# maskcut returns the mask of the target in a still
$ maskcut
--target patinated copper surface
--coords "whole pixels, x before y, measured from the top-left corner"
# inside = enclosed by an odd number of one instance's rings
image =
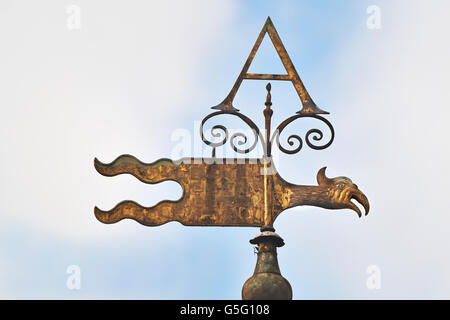
[[[243,300],[292,300],[292,289],[289,283],[281,274],[277,258],[277,247],[280,247],[284,245],[283,239],[277,234],[270,230],[266,230],[249,242],[256,245],[257,245],[257,261],[253,275],[244,283],[242,290],[242,296]]]
[[[131,174],[143,182],[152,184],[168,180],[177,181],[183,189],[183,196],[177,201],[163,201],[152,207],[145,208],[132,201],[124,201],[111,210],[105,211],[95,208],[96,217],[103,223],[114,223],[125,218],[133,219],[147,226],[157,226],[174,220],[188,226],[242,226],[257,227],[272,226],[275,219],[283,210],[300,205],[309,205],[332,209],[351,208],[361,215],[358,208],[349,200],[356,199],[363,205],[367,214],[369,207],[368,200],[351,180],[343,177],[330,179],[325,176],[325,167],[317,173],[318,185],[306,186],[288,183],[276,173],[265,175],[264,165],[266,162],[262,159],[219,159],[211,158],[203,159],[187,158],[176,161],[162,159],[149,164],[144,163],[129,155],[122,155],[110,164],[104,164],[95,159],[95,169],[104,176],[113,176],[125,173]],[[274,163],[268,163],[271,167]]]

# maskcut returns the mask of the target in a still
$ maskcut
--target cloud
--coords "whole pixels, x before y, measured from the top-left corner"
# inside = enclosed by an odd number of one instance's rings
[[[312,272],[310,279],[299,279],[298,270],[293,271],[293,287],[302,288],[302,281],[308,285],[296,297],[328,298],[334,294],[329,292],[330,281],[336,281],[335,286],[339,287],[339,298],[449,298],[450,284],[447,272],[450,266],[448,231],[449,219],[447,201],[450,153],[447,148],[449,136],[447,123],[450,116],[448,80],[450,69],[449,54],[450,46],[445,39],[449,24],[446,14],[450,6],[446,1],[399,1],[394,4],[383,2],[380,6],[382,14],[382,29],[369,31],[363,23],[343,45],[341,51],[335,52],[335,67],[328,72],[335,86],[329,94],[333,102],[332,118],[337,132],[333,156],[328,159],[329,175],[349,175],[368,196],[371,203],[371,213],[364,220],[338,212],[326,213],[314,208],[301,215],[279,219],[283,228],[288,228],[289,244],[296,243],[303,247],[310,263],[327,270],[323,272]],[[381,291],[370,291],[365,287],[367,265],[380,265],[383,278]],[[297,265],[294,259],[302,259],[292,250],[283,253],[286,265]],[[287,225],[308,224],[299,229]],[[333,275],[324,279],[324,274]],[[298,258],[288,258],[293,254]]]
[[[153,205],[164,197],[177,198],[181,190],[171,182],[149,187],[130,177],[104,178],[94,171],[92,163],[94,156],[107,163],[122,153],[131,153],[146,162],[170,155],[170,137],[173,130],[192,122],[196,108],[208,108],[209,99],[216,103],[233,83],[259,31],[252,20],[235,19],[236,9],[232,2],[186,2],[149,4],[145,2],[117,3],[98,2],[82,4],[82,29],[69,32],[65,26],[65,6],[12,3],[1,22],[0,35],[10,50],[2,52],[0,82],[2,86],[1,146],[4,154],[0,161],[0,181],[3,254],[1,260],[7,262],[1,272],[2,291],[13,297],[74,297],[64,288],[67,264],[80,264],[86,277],[84,297],[122,296],[178,298],[239,297],[240,286],[251,274],[255,260],[247,241],[257,231],[184,228],[175,223],[149,230],[131,221],[105,226],[95,220],[92,210],[95,204],[107,210],[123,199],[133,199],[145,205]],[[303,28],[310,38],[301,38],[303,47],[296,47],[299,26],[305,26],[312,21],[292,23],[281,15],[272,19],[290,33],[281,36],[301,76],[318,104],[328,110],[337,134],[332,147],[322,152],[303,151],[292,158],[282,157],[277,167],[281,175],[293,183],[312,184],[318,168],[327,164],[329,176],[346,175],[355,181],[371,200],[371,214],[361,220],[347,212],[305,207],[282,213],[275,226],[287,245],[279,250],[281,272],[291,283],[296,298],[449,298],[449,267],[447,198],[450,154],[447,149],[449,47],[446,39],[448,3],[436,0],[427,2],[415,1],[379,2],[382,13],[381,30],[366,29],[366,9],[361,2],[327,11],[328,20],[312,31]],[[296,94],[273,85],[274,117],[280,118],[299,107]],[[236,99],[251,115],[262,102],[249,93],[260,92],[260,87],[245,83]],[[368,265],[379,265],[382,274],[381,291],[369,291],[366,286]],[[319,21],[324,7],[308,7],[309,19]],[[324,47],[325,40],[317,39],[316,31],[329,36],[332,46]],[[213,62],[222,73],[215,78],[207,69]],[[239,7],[243,15],[255,7]],[[170,291],[164,279],[172,276]],[[181,262],[185,267],[181,272],[175,269]],[[40,274],[37,284],[30,281]],[[336,40],[330,36],[339,30]]]
[[[213,3],[208,1],[185,2],[120,2],[98,1],[81,3],[81,29],[69,31],[66,27],[66,6],[47,3],[18,3],[11,6],[2,22],[1,36],[5,46],[11,49],[2,53],[0,82],[4,88],[0,103],[2,107],[1,128],[2,135],[1,144],[4,155],[0,161],[2,201],[0,205],[0,214],[4,223],[30,224],[43,231],[83,236],[92,235],[105,228],[93,217],[93,205],[108,209],[127,197],[148,205],[157,203],[165,192],[176,197],[179,192],[176,186],[146,186],[131,177],[105,178],[96,173],[93,166],[94,156],[108,163],[121,154],[130,152],[148,163],[170,153],[170,131],[177,128],[166,126],[175,113],[183,114],[191,102],[192,92],[198,88],[198,71],[204,62],[206,48],[213,46],[222,29],[226,27],[233,12],[232,2]]]

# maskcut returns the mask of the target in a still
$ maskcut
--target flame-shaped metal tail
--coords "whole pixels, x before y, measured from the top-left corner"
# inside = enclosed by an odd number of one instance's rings
[[[143,163],[136,158],[130,155],[122,155],[109,164],[105,164],[96,159],[94,161],[94,166],[99,173],[105,176],[113,176],[121,174],[131,174],[144,183],[153,184],[170,180],[180,183],[184,180],[184,174],[179,171],[179,166],[169,159],[160,159],[152,163]],[[151,207],[144,207],[133,201],[123,201],[110,210],[104,211],[96,207],[94,210],[96,218],[100,221],[107,224],[114,223],[126,218],[132,219],[144,225],[151,226],[156,226],[161,225],[170,221],[178,221],[183,210],[182,197],[177,201],[163,201]],[[176,217],[174,212],[179,212]]]
[[[178,201],[163,201],[151,207],[144,207],[133,201],[123,201],[117,205],[112,209],[108,211],[103,211],[96,207],[94,210],[96,218],[101,222],[108,224],[111,224],[127,218],[132,219],[146,226],[158,226],[171,221],[178,221],[174,213],[175,212],[179,212],[176,207],[181,207]],[[183,223],[183,221],[179,221],[179,222]]]
[[[113,176],[126,173],[134,176],[141,181],[145,183],[153,184],[169,180],[177,181],[178,166],[170,159],[160,159],[152,163],[143,163],[136,158],[130,155],[121,155],[111,163],[107,164],[102,163],[96,157],[94,160],[94,166],[99,173],[105,176]]]

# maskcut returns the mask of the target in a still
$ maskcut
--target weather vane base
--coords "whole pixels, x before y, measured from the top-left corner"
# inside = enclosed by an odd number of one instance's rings
[[[277,247],[284,246],[284,241],[279,235],[275,233],[273,228],[264,228],[259,235],[250,241],[250,243],[258,245],[257,250],[258,257],[254,273],[244,284],[242,291],[242,300],[292,300],[292,288],[288,281],[281,275],[277,258]]]

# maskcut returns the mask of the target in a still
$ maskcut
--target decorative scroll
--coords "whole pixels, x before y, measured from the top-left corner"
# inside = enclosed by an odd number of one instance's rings
[[[317,145],[311,142],[311,136],[313,141],[321,141],[324,136],[323,132],[319,129],[312,129],[308,130],[305,136],[305,141],[307,145],[311,148],[315,150],[322,150],[330,146],[334,140],[335,134],[334,129],[330,122],[326,119],[321,116],[315,115],[307,115],[297,114],[282,122],[277,128],[273,134],[270,143],[273,144],[273,140],[275,139],[277,145],[280,150],[281,151],[287,154],[294,154],[298,152],[302,149],[303,145],[303,140],[300,136],[295,134],[291,135],[287,138],[287,142],[292,148],[297,140],[298,146],[290,150],[285,148],[281,145],[279,140],[282,132],[286,127],[294,121],[300,118],[314,118],[319,120],[326,124],[330,131],[331,135],[329,141],[325,144],[321,145]]]
[[[234,111],[229,111],[225,110],[223,111],[213,112],[204,118],[201,124],[200,129],[200,134],[203,142],[208,145],[214,148],[224,145],[228,140],[231,146],[234,151],[238,153],[245,154],[250,152],[256,148],[258,140],[260,140],[264,148],[265,146],[265,142],[264,138],[261,134],[259,129],[253,121],[246,116],[238,112]],[[212,118],[224,114],[231,115],[239,117],[241,119],[251,128],[254,135],[254,141],[251,146],[245,149],[242,149],[238,147],[243,145],[248,142],[248,137],[243,133],[239,132],[235,133],[229,138],[229,134],[228,130],[225,126],[221,125],[216,125],[211,128],[211,135],[216,138],[224,137],[220,141],[216,142],[211,141],[205,138],[204,133],[204,126],[207,121]],[[219,129],[222,133],[218,132]]]
[[[241,113],[236,111],[227,111],[225,110],[212,113],[205,117],[202,122],[200,128],[200,134],[203,142],[213,148],[219,147],[229,142],[234,151],[242,154],[246,154],[255,149],[258,141],[260,139],[264,151],[267,150],[266,142],[259,129],[253,121]],[[280,142],[280,136],[283,130],[290,124],[296,120],[302,118],[313,118],[321,121],[327,125],[331,135],[329,140],[326,144],[318,145],[312,141],[321,141],[324,136],[323,132],[319,129],[314,128],[307,131],[304,140],[309,147],[315,150],[323,150],[330,146],[334,140],[335,134],[334,128],[328,120],[321,116],[317,115],[311,115],[297,114],[287,119],[280,124],[272,135],[269,141],[270,145],[273,146],[274,139],[280,151],[287,154],[297,154],[303,147],[303,140],[299,135],[295,134],[290,135],[287,139],[287,143],[292,147],[297,143],[297,147],[290,149],[283,147]],[[233,115],[238,117],[244,121],[252,130],[254,134],[254,141],[251,146],[246,149],[241,149],[236,145],[243,145],[248,141],[248,137],[243,133],[238,132],[230,136],[227,128],[222,125],[216,125],[211,128],[211,135],[216,138],[223,138],[217,142],[206,139],[204,133],[204,126],[207,121],[212,118],[224,114]],[[241,138],[241,141],[235,142],[237,138]]]

